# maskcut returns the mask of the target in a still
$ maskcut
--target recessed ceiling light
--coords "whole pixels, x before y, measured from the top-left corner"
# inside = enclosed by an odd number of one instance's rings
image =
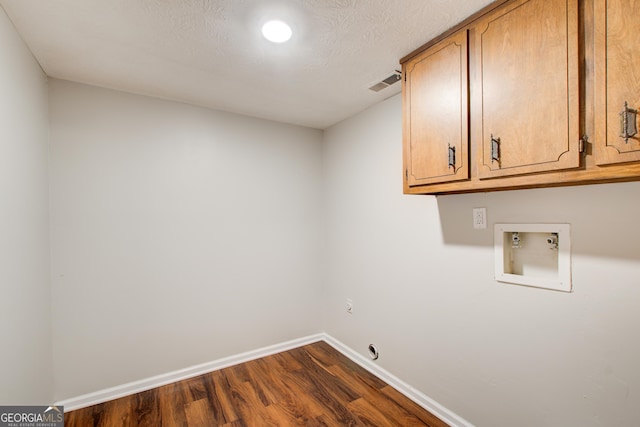
[[[268,22],[263,25],[262,29],[262,33],[267,40],[277,43],[282,43],[288,41],[292,35],[292,31],[290,27],[286,23],[277,20],[273,20]]]

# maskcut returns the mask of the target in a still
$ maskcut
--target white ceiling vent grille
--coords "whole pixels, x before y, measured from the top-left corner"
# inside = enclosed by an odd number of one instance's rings
[[[401,72],[397,70],[394,73],[384,78],[380,81],[370,86],[369,89],[375,92],[378,92],[388,87],[401,80]]]

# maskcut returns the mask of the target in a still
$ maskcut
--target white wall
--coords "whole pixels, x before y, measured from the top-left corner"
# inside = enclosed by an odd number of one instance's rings
[[[72,83],[54,80],[50,81],[52,262],[55,387],[56,401],[320,332],[318,297],[321,291],[318,262],[320,249],[321,132]]]
[[[0,341],[0,404],[46,404],[52,402],[52,395],[50,305],[47,160],[48,150],[47,85],[46,77],[16,32],[4,11],[0,8]]]
[[[401,166],[401,101],[398,95],[326,131],[324,140],[327,282],[326,332],[367,356],[367,345],[374,342],[379,348],[381,366],[477,426],[637,426],[640,419],[640,207],[640,183],[631,183],[434,197],[402,195]],[[496,283],[493,279],[493,224],[497,222],[554,222],[571,224],[573,251],[573,294]],[[479,231],[472,228],[472,207],[488,207],[489,229]],[[354,314],[347,315],[344,308],[346,297],[354,300]]]

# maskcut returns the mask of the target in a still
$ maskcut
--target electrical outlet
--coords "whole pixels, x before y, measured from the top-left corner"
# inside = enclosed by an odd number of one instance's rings
[[[473,208],[473,227],[476,229],[486,229],[487,227],[487,212],[486,208]]]
[[[346,309],[347,313],[352,314],[353,314],[353,302],[351,299],[347,299],[346,304]]]

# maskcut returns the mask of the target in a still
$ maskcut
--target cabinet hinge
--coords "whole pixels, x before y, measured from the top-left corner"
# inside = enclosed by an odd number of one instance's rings
[[[586,153],[586,145],[588,141],[588,136],[586,135],[584,135],[580,138],[579,143],[579,153]]]
[[[408,181],[408,168],[406,168],[405,171],[405,180]]]

